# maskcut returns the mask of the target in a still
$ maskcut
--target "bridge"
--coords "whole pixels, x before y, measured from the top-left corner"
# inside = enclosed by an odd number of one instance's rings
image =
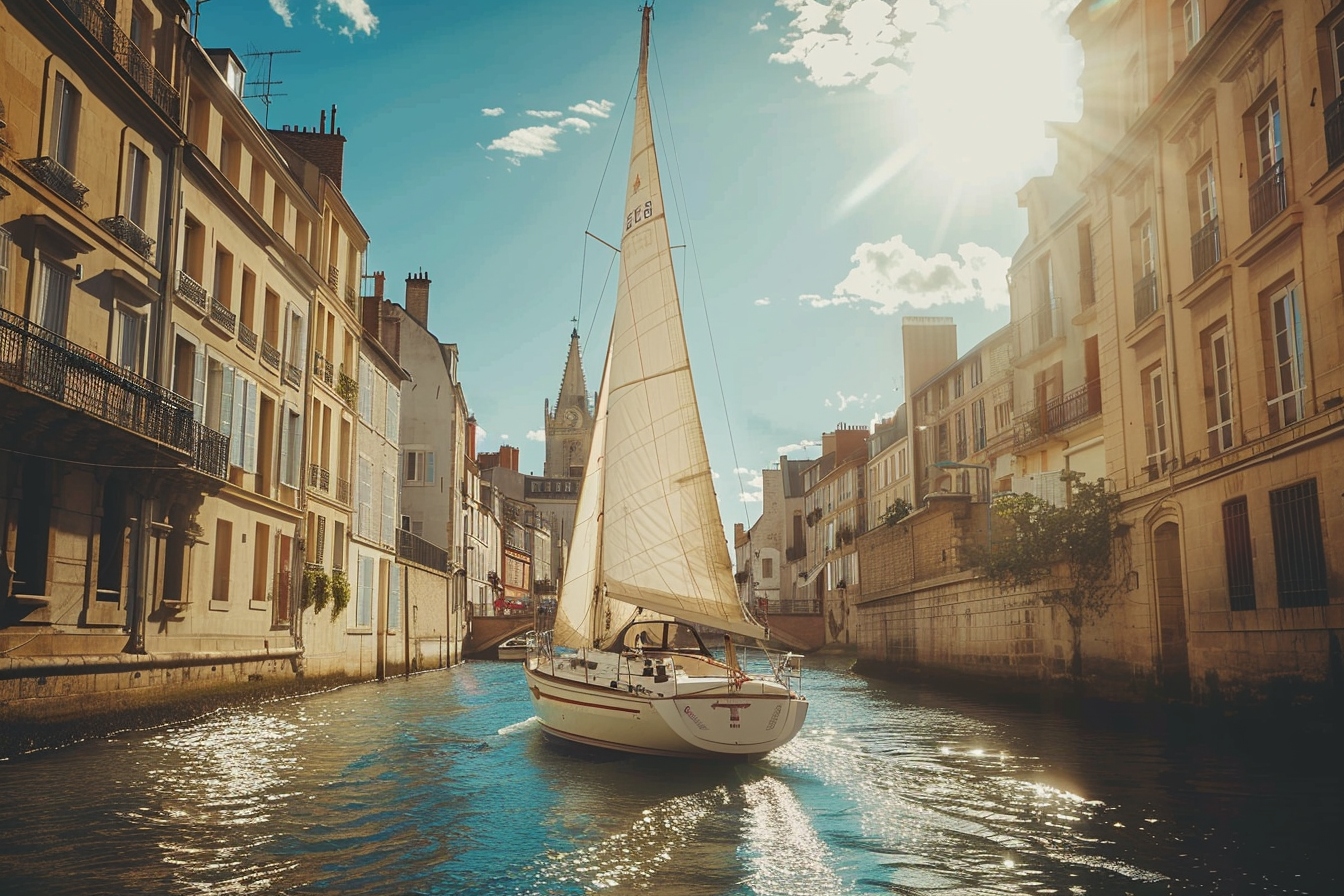
[[[471,617],[468,633],[463,646],[463,654],[469,657],[478,658],[490,655],[502,642],[517,635],[523,634],[535,628],[536,624],[532,612],[494,616],[475,615]]]

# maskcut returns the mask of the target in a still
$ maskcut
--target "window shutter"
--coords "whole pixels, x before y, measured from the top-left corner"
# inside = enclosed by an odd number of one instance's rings
[[[391,563],[389,576],[387,629],[392,630],[400,627],[401,605],[401,580],[399,564]]]
[[[235,368],[224,364],[221,368],[220,423],[220,433],[227,437],[231,437],[233,432],[235,378]],[[232,446],[229,450],[232,454]]]
[[[385,544],[392,544],[396,494],[395,489],[395,480],[391,473],[385,472],[382,475],[382,512],[381,541]]]
[[[303,417],[300,411],[296,409],[291,409],[291,414],[293,418],[290,428],[290,436],[291,442],[289,454],[290,466],[290,483],[292,487],[298,488],[302,480],[302,461]]]
[[[244,439],[242,465],[245,470],[250,473],[255,473],[257,468],[257,384],[249,381],[245,385],[245,406]]]
[[[436,481],[435,470],[435,455],[433,451],[427,451],[423,453],[425,458],[424,465],[424,481],[431,484]]]
[[[206,359],[204,351],[198,348],[194,354],[194,367],[192,391],[193,417],[198,422],[204,422],[206,383]]]
[[[287,402],[282,403],[280,445],[280,457],[279,470],[281,482],[287,485],[292,485],[288,478],[289,474],[290,434],[291,419]]]

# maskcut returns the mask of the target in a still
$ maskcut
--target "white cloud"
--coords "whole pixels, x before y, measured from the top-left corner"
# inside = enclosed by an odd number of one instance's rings
[[[545,119],[551,119],[560,117],[564,114],[559,111],[551,110],[528,110],[524,113],[529,116]]]
[[[795,15],[782,42],[786,49],[770,56],[771,61],[786,64],[802,64],[808,73],[806,79],[822,88],[862,84],[879,93],[889,93],[906,82],[909,46],[918,31],[938,18],[939,8],[928,0],[834,0],[829,4],[810,0],[777,0],[777,4]]]
[[[584,118],[569,117],[551,124],[544,124],[515,129],[506,135],[495,139],[482,149],[487,151],[500,150],[508,154],[505,159],[514,166],[519,166],[523,158],[538,158],[550,153],[557,152],[561,148],[556,138],[567,130],[582,134],[590,131],[594,125]]]
[[[478,449],[485,441],[488,436],[488,434],[486,430],[478,424],[475,433],[475,442]]]
[[[614,102],[605,99],[600,101],[589,100],[569,107],[569,111],[598,118],[608,118],[611,110],[614,106]]]
[[[780,455],[786,455],[797,452],[820,446],[820,442],[815,440],[804,439],[792,444],[781,446],[776,448],[776,453]]]
[[[350,23],[338,29],[340,33],[352,39],[356,33],[361,33],[367,36],[372,36],[377,29],[379,21],[370,8],[367,0],[320,0],[319,8],[324,4],[328,6],[334,6]]]
[[[754,305],[759,306],[767,306],[771,304],[771,301],[769,297],[763,297],[754,301]]]
[[[770,18],[771,14],[770,12],[766,12],[749,30],[750,33],[756,33],[768,30],[769,27],[766,22]]]
[[[277,15],[281,17],[286,27],[293,27],[293,16],[288,4],[288,0],[269,0],[269,4],[271,8]]]
[[[991,311],[1008,306],[1006,276],[1011,260],[992,249],[973,243],[962,243],[954,256],[942,252],[925,259],[906,244],[902,236],[898,235],[880,244],[862,243],[851,258],[855,266],[834,289],[832,298],[827,299],[814,295],[800,295],[800,301],[819,307],[860,303],[870,303],[877,314],[894,314],[903,308],[926,309],[941,305],[966,303],[978,299]]]
[[[829,407],[837,407],[842,414],[848,407],[855,406],[862,408],[867,407],[873,402],[881,399],[881,395],[870,395],[865,392],[862,396],[846,395],[837,389],[835,402],[828,398],[824,400],[824,406]]]
[[[531,430],[526,433],[526,439],[537,442],[545,442],[546,436],[545,429],[540,430]]]
[[[481,115],[489,117],[497,117],[503,115],[505,110],[501,107],[493,107],[491,108],[483,108],[481,111]]]

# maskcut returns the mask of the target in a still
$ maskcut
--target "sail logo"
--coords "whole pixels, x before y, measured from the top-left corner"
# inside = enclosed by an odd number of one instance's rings
[[[650,200],[645,202],[642,206],[637,206],[627,215],[625,223],[625,231],[628,232],[636,225],[644,221],[649,219],[653,216],[652,201]]]
[[[636,174],[631,190],[632,194],[638,191],[641,185],[640,175]]]
[[[737,704],[735,703],[724,703],[716,702],[711,704],[711,708],[717,709],[722,708],[728,709],[730,714],[729,723],[729,728],[741,728],[740,710],[747,708],[752,704],[748,703]]]

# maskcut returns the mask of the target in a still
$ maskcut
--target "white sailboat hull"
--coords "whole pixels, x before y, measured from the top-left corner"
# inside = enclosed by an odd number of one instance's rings
[[[589,651],[574,655],[553,657],[531,656],[525,662],[526,677],[536,715],[546,733],[572,742],[633,753],[688,758],[755,759],[790,741],[802,727],[807,711],[807,701],[775,680],[753,677],[744,680],[727,675],[688,675],[680,669],[660,682],[638,675],[639,667],[618,654]]]

